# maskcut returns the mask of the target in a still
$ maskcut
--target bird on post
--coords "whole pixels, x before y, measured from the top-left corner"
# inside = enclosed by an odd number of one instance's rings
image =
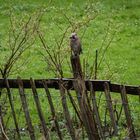
[[[81,54],[82,52],[82,46],[80,40],[77,35],[76,33],[72,33],[70,37],[70,44],[71,50],[74,56],[75,55],[76,56]]]

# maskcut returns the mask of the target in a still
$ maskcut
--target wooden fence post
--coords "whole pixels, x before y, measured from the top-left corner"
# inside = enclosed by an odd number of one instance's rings
[[[136,140],[136,135],[135,134],[133,125],[130,111],[127,97],[125,86],[120,86],[121,93],[122,103],[123,105],[126,118],[127,128],[128,126],[129,135],[130,139]]]
[[[27,103],[26,97],[24,92],[23,83],[20,77],[18,77],[17,80],[19,87],[19,92],[22,104],[23,109],[25,116],[25,117],[27,124],[29,133],[31,140],[35,140],[34,128],[33,127],[30,116]]]
[[[46,125],[45,118],[44,118],[40,103],[38,95],[35,84],[34,80],[31,78],[30,77],[30,82],[33,94],[33,95],[35,102],[38,113],[38,114],[41,124],[42,127],[45,140],[49,140],[50,139],[49,136],[48,129]]]
[[[75,56],[71,56],[71,62],[74,78],[75,78],[74,87],[76,91],[78,98],[79,105],[83,123],[85,127],[89,140],[98,140],[100,139],[99,136],[96,124],[95,123],[94,117],[93,117],[90,106],[88,106],[88,103],[86,98],[87,96],[86,97],[87,92],[84,79],[83,77],[81,65],[79,55]]]
[[[109,84],[106,82],[105,81],[104,86],[106,99],[107,105],[109,112],[110,117],[112,126],[114,130],[114,134],[117,135],[118,131],[116,122],[115,118],[115,114],[114,114],[112,102],[110,92]]]
[[[43,83],[45,90],[48,100],[50,107],[50,111],[51,109],[52,116],[54,120],[55,125],[58,136],[60,140],[63,140],[61,132],[59,126],[57,119],[56,112],[55,114],[55,109],[53,103],[51,95],[47,85],[47,83],[44,79]]]
[[[93,106],[93,111],[95,114],[95,119],[98,126],[99,131],[101,139],[104,140],[105,140],[105,138],[103,132],[102,125],[101,121],[100,116],[97,105],[95,93],[92,83],[93,82],[89,82],[89,86],[92,100]]]
[[[13,102],[12,101],[12,97],[11,93],[12,95],[10,88],[9,83],[7,79],[5,79],[5,81],[7,88],[6,86],[8,96],[11,109],[14,121],[16,129],[17,135],[19,140],[21,139],[19,129],[17,120],[15,111]]]
[[[67,124],[68,130],[72,139],[72,140],[76,140],[76,137],[74,128],[72,124],[72,122],[68,108],[66,100],[66,90],[64,84],[62,80],[59,81],[59,87],[62,100],[61,98],[62,102],[62,104],[65,117]]]

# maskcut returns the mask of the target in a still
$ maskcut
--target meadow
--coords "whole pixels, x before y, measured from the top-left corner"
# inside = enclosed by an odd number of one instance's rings
[[[45,0],[27,0],[8,0],[6,1],[0,0],[0,53],[1,51],[0,60],[0,69],[3,69],[11,53],[10,44],[13,44],[14,36],[10,34],[12,28],[13,30],[14,28],[16,36],[20,31],[22,25],[27,22],[30,17],[32,19],[28,29],[32,29],[32,25],[37,25],[38,30],[42,35],[45,40],[46,45],[47,45],[52,56],[60,58],[62,62],[63,77],[71,78],[73,76],[70,69],[70,58],[69,37],[72,32],[76,32],[82,41],[83,53],[80,57],[84,73],[85,71],[85,78],[94,78],[94,73],[95,53],[98,49],[98,68],[97,79],[110,80],[115,83],[119,83],[133,85],[140,85],[140,13],[140,4],[139,0],[125,0],[121,1],[117,0],[78,0],[77,1],[71,0],[51,0],[53,1]],[[48,61],[49,57],[48,54],[44,48],[37,32],[36,33],[28,38],[31,39],[31,44],[26,50],[22,49],[18,52],[23,52],[10,70],[8,78],[15,78],[19,76],[23,78],[29,78],[31,77],[35,79],[42,78],[52,78],[61,76],[55,72],[57,68],[53,68],[52,63]],[[138,124],[140,116],[140,111],[139,98],[130,96],[131,108],[135,113],[131,115],[135,118],[135,124],[139,130],[140,125]],[[45,110],[47,105],[44,102],[44,97],[39,90],[42,103],[42,106],[47,113],[49,110]],[[56,108],[58,104],[58,99],[55,98],[55,93],[52,89],[52,91]],[[37,115],[33,108],[34,104],[30,101],[31,110],[32,114]],[[15,103],[18,102],[19,97],[15,96]],[[62,107],[58,108],[61,117]],[[34,124],[37,124],[38,120],[31,118],[34,120]],[[24,125],[24,120],[20,119],[20,123]],[[113,99],[118,98],[117,95],[113,95]],[[9,122],[10,126],[12,127],[12,122]],[[17,107],[17,111],[19,111],[19,107]],[[31,100],[31,95],[28,100]],[[12,19],[11,23],[10,17]],[[137,106],[134,104],[137,103]]]
[[[6,42],[8,38],[8,34],[10,26],[9,18],[11,10],[17,21],[23,18],[28,18],[28,16],[44,8],[46,10],[41,20],[40,27],[44,34],[47,44],[52,48],[57,49],[55,40],[59,41],[67,27],[70,24],[68,20],[65,16],[67,16],[69,19],[77,29],[75,30],[71,28],[67,31],[64,43],[63,44],[64,51],[67,52],[67,48],[69,48],[69,36],[73,30],[77,32],[82,41],[83,51],[82,60],[88,56],[88,63],[92,64],[95,57],[95,52],[97,48],[99,51],[102,46],[102,50],[99,53],[99,61],[103,54],[106,47],[110,41],[112,38],[112,40],[104,56],[103,61],[99,70],[99,75],[98,79],[109,79],[116,82],[137,85],[140,83],[140,70],[139,65],[140,55],[139,46],[140,42],[139,37],[139,22],[139,2],[135,0],[136,1],[115,1],[113,2],[108,0],[104,1],[64,1],[52,1],[50,4],[49,1],[43,1],[12,1],[8,2],[0,1],[0,16],[1,22],[0,26],[1,30],[0,37],[1,53],[5,53],[6,48],[8,48],[8,44]],[[26,58],[28,55],[28,63],[24,66],[23,70],[18,72],[17,75],[28,78],[28,77],[39,78],[49,77],[53,77],[53,75],[48,75],[45,69],[47,64],[43,62],[42,56],[40,55],[39,51],[43,50],[40,43],[38,39],[37,40],[25,54]],[[87,25],[79,25],[85,23],[83,22],[87,22]],[[89,18],[92,20],[88,23],[87,20],[91,20]],[[0,60],[4,61],[5,57]],[[82,38],[83,32],[85,32]],[[15,75],[11,76],[15,78]]]

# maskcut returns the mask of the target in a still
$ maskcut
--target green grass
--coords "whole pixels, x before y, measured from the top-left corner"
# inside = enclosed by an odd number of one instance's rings
[[[140,56],[140,46],[139,48],[140,40],[139,41],[140,34],[140,30],[139,23],[140,25],[139,15],[140,11],[138,6],[140,5],[139,1],[110,1],[108,0],[104,1],[93,2],[95,9],[98,13],[97,18],[89,23],[86,33],[82,39],[83,48],[83,52],[82,60],[88,56],[93,57],[88,59],[91,65],[95,55],[95,50],[100,48],[105,35],[109,24],[109,34],[106,40],[106,45],[114,30],[118,30],[117,31],[114,38],[108,50],[105,55],[104,61],[101,66],[99,70],[99,79],[110,79],[115,82],[131,84],[135,84],[139,85],[140,81],[140,68],[139,64]],[[84,13],[85,6],[93,1],[85,2],[87,1],[75,1],[77,2],[72,1],[53,1],[45,13],[41,22],[41,27],[44,31],[48,46],[49,45],[55,47],[54,37],[58,39],[62,32],[57,27],[56,23],[65,30],[66,26],[69,24],[62,14],[66,8],[66,15],[75,22],[81,21],[85,18]],[[9,24],[9,20],[8,16],[10,7],[13,7],[14,13],[18,18],[26,13],[26,14],[30,14],[33,12],[38,10],[41,6],[47,7],[48,1],[31,1],[12,1],[8,3],[0,0],[1,10],[0,16],[1,22],[0,27],[1,31],[0,36],[1,41],[0,42],[1,46],[5,46],[5,40],[7,33]],[[28,77],[39,78],[50,77],[47,72],[45,72],[46,65],[43,61],[38,51],[42,49],[40,43],[35,43],[25,57],[29,57],[29,63],[25,67],[23,72],[16,74],[28,78]],[[109,73],[107,66],[108,64],[111,72],[115,74],[112,78],[103,72]],[[72,31],[68,31],[67,36],[67,44],[63,47],[68,48],[68,39],[71,32]],[[78,30],[79,37],[81,36],[85,28],[85,27]],[[99,59],[103,55],[99,53]],[[87,51],[90,47],[90,53]]]
[[[99,62],[102,57],[105,48],[113,34],[116,30],[113,40],[110,45],[106,52],[102,63],[98,70],[98,79],[108,79],[114,82],[135,85],[140,85],[140,17],[140,10],[139,8],[140,4],[140,0],[113,0],[98,0],[100,1],[92,0],[76,0],[78,1],[70,0],[55,0],[49,5],[49,1],[41,0],[13,0],[8,2],[6,1],[0,0],[0,50],[1,54],[0,59],[0,64],[6,60],[7,54],[7,45],[6,41],[8,38],[8,29],[10,24],[9,19],[9,13],[10,9],[13,9],[13,13],[16,17],[19,20],[26,15],[26,17],[42,8],[48,8],[42,17],[40,27],[44,35],[47,44],[53,49],[57,49],[55,38],[59,41],[63,34],[69,23],[64,16],[64,12],[68,16],[71,21],[76,24],[87,20],[86,9],[87,5],[90,5],[92,7],[92,11],[88,13],[90,17],[95,15],[93,14],[98,14],[98,16],[88,24],[88,25],[76,30],[78,34],[82,39],[83,53],[81,57],[82,64],[84,60],[88,60],[87,71],[90,72],[93,62],[95,58],[95,51],[103,46],[102,50],[99,54]],[[28,63],[23,66],[20,71],[15,74],[10,76],[10,78],[15,78],[20,75],[23,78],[53,78],[54,74],[47,70],[47,64],[44,59],[40,53],[44,51],[40,42],[37,37],[35,44],[26,51],[22,57],[24,59],[28,59]],[[137,129],[140,127],[138,123],[139,122],[140,112],[138,101],[138,97],[129,96],[129,100],[131,103],[131,110],[133,110],[132,115],[134,119],[134,123]],[[29,96],[28,99],[30,107],[30,111],[32,115],[32,119],[34,124],[38,124],[37,114],[35,110],[35,105],[31,96]],[[69,46],[69,36],[73,30],[70,28],[67,33],[63,44],[62,53],[67,54],[66,56],[69,62],[70,53],[66,51]],[[49,116],[45,117],[48,122],[50,116],[46,113],[50,112],[45,101],[47,100],[42,95],[43,91],[39,91],[40,98],[44,113],[45,113]],[[54,96],[53,100],[61,119],[62,105],[59,106],[58,99],[60,102],[60,98]],[[72,77],[72,75],[69,71],[66,61],[64,61],[63,68],[65,77]],[[15,104],[18,103],[17,110],[18,112],[20,108],[19,97],[15,97]],[[25,120],[21,117],[19,120],[21,126],[24,126]],[[104,109],[101,105],[101,113],[104,117]],[[9,122],[9,126],[13,127],[13,121]],[[115,95],[111,97],[114,99],[118,99],[118,96]],[[126,133],[123,129],[122,134],[122,138]],[[56,95],[53,89],[50,93]],[[74,115],[73,110],[71,110],[72,117]],[[83,33],[86,29],[83,39],[82,37]],[[107,30],[108,32],[107,37],[105,38]],[[106,39],[104,45],[103,42],[104,38]],[[64,123],[63,120],[61,122],[63,127]],[[120,123],[124,121],[123,117]],[[104,105],[104,101],[100,104]],[[92,12],[94,8],[95,12]],[[21,116],[25,116],[22,113]],[[63,30],[59,29],[62,28]]]

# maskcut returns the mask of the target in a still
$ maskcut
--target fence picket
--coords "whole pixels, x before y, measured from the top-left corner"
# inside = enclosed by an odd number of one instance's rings
[[[112,102],[110,92],[109,84],[106,82],[104,84],[104,88],[105,92],[106,100],[108,108],[111,121],[112,126],[114,130],[113,134],[114,133],[116,136],[118,132],[116,121],[115,118],[115,114],[114,114]]]
[[[99,113],[96,100],[95,93],[93,86],[91,82],[89,82],[89,84],[91,95],[93,106],[93,112],[94,112],[96,117],[95,118],[96,123],[97,123],[100,135],[101,139],[104,140],[105,139],[102,128],[102,125]]]
[[[60,92],[62,100],[61,98],[62,102],[62,104],[65,117],[65,118],[67,122],[68,130],[72,139],[72,140],[76,140],[76,137],[74,128],[72,124],[72,122],[68,108],[66,98],[66,91],[64,85],[64,84],[60,79],[59,84]]]
[[[57,119],[57,118],[54,106],[53,104],[51,95],[47,85],[47,83],[44,79],[43,83],[45,90],[48,100],[50,107],[53,119],[54,119],[54,121],[57,133],[60,140],[63,140],[61,132],[59,126]]]
[[[35,140],[35,137],[34,130],[30,116],[30,115],[27,103],[26,97],[24,92],[23,83],[20,77],[18,77],[17,80],[19,87],[19,92],[22,104],[23,109],[25,116],[25,117],[27,124],[29,133],[31,140]]]
[[[32,91],[33,93],[34,99],[38,113],[38,115],[40,119],[41,125],[43,130],[44,138],[47,140],[51,139],[49,137],[49,135],[48,128],[47,128],[45,120],[43,114],[40,103],[38,96],[38,95],[35,84],[34,80],[31,78],[30,77],[30,82]]]
[[[16,129],[17,135],[19,140],[21,139],[20,133],[17,120],[15,111],[13,102],[12,101],[12,97],[10,96],[12,96],[10,88],[9,83],[7,79],[5,79],[5,81],[7,88],[6,86],[8,96],[11,109],[14,121]]]
[[[125,86],[120,86],[121,93],[122,103],[123,105],[126,118],[127,128],[128,126],[129,135],[130,139],[136,140],[136,135],[135,134],[133,125],[130,111],[127,97],[126,92]]]

